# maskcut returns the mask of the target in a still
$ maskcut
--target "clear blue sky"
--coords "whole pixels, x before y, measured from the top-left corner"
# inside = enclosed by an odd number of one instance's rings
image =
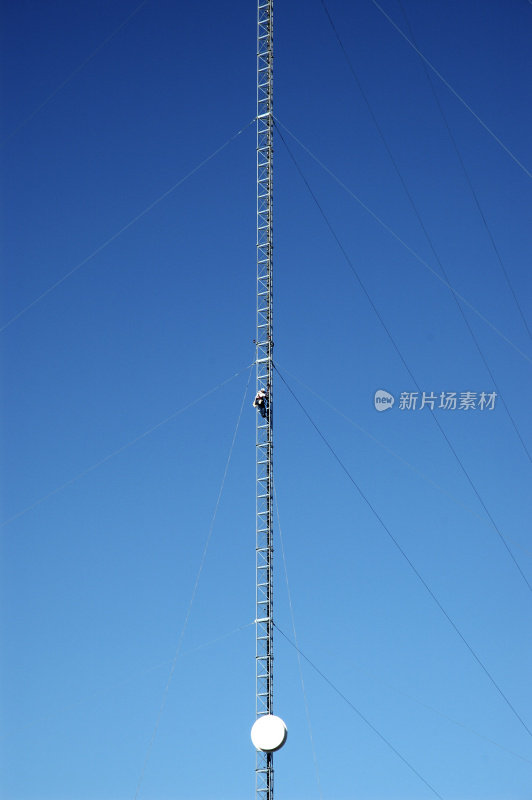
[[[248,733],[254,720],[255,446],[252,374],[216,519],[202,560],[255,349],[255,93],[256,11],[254,2],[188,4],[150,0],[139,8],[131,0],[24,1],[2,4],[2,372],[2,798],[20,800],[238,800],[254,796],[254,753]],[[532,794],[532,658],[531,425],[532,219],[532,4],[526,0],[401,0],[384,0],[383,5],[478,118],[431,72],[434,90],[469,177],[463,171],[419,57],[370,0],[327,0],[333,22],[434,248],[423,232],[319,1],[281,3],[275,9],[275,112],[306,150],[283,129],[283,136],[351,263],[346,260],[278,134],[275,141],[275,355],[279,368],[345,467],[514,709],[494,687],[281,382],[275,388],[275,478],[297,640],[302,651],[435,791],[431,790],[306,662],[302,663],[307,716],[296,651],[276,635],[275,708],[289,726],[288,744],[275,758],[276,797],[299,800],[453,800],[524,800]],[[425,392],[498,392],[494,410],[434,410],[457,459],[427,409],[400,409],[399,395]],[[294,639],[277,525],[275,621]],[[428,268],[441,275],[438,258],[460,296],[471,335],[449,290]],[[382,388],[396,397],[394,408],[378,414],[372,398]],[[351,269],[355,269],[411,373],[406,369]],[[181,648],[167,693],[169,673],[179,641]]]

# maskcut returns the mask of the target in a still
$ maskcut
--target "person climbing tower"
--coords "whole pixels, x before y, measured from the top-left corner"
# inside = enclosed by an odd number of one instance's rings
[[[267,409],[268,393],[265,389],[260,389],[257,393],[254,400],[253,405],[256,409],[257,408],[263,418],[266,418],[267,414]]]

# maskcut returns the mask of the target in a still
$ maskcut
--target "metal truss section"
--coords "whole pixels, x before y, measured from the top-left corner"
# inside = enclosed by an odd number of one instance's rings
[[[272,540],[273,502],[273,375],[272,279],[273,247],[272,203],[273,195],[272,174],[273,152],[273,0],[258,0],[257,49],[257,328],[256,349],[257,391],[263,390],[268,393],[266,417],[257,413],[256,454],[256,717],[273,713],[273,579],[272,566],[273,544]],[[256,800],[273,800],[273,754],[256,751]]]

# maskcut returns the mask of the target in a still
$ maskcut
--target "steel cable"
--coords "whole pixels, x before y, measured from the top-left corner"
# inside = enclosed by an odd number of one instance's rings
[[[325,4],[324,0],[320,0],[353,79],[364,101],[374,125],[379,135],[398,178],[435,259],[448,286],[454,301],[484,365],[490,377],[517,436],[521,443],[529,461],[532,465],[532,456],[510,411],[503,396],[478,340],[467,318],[456,293],[452,290],[447,272],[439,256],[434,243],[424,223],[419,210],[405,180],[382,128],[378,121],[368,97],[364,90],[351,60],[345,48],[332,18]],[[500,266],[503,270],[528,333],[530,333],[519,304],[511,286],[493,239],[490,234],[491,242],[499,259]],[[446,125],[464,172],[465,168],[448,125]],[[487,223],[478,203],[476,196],[469,180],[470,187],[477,202],[477,206],[487,229]],[[440,113],[444,116],[441,107],[438,102]]]
[[[234,134],[181,178],[149,204],[145,208],[100,245],[88,256],[78,263],[5,323],[0,329],[1,334],[16,321],[74,274],[148,213],[223,150],[254,123],[254,119]]]
[[[133,17],[137,15],[142,8],[147,4],[148,0],[142,0],[124,20],[70,73],[68,77],[61,82],[15,129],[0,143],[1,148],[11,139],[43,109],[92,59],[121,31]]]
[[[441,485],[424,472],[415,466],[406,459],[368,431],[308,385],[294,374],[289,371],[282,365],[283,372],[298,382],[307,393],[313,395],[340,417],[346,421],[397,460],[406,466],[434,488],[453,501],[456,505],[483,522],[486,521],[484,516],[471,508],[457,498]],[[506,539],[512,541],[523,553],[532,558],[532,551],[524,547],[517,541],[506,535]]]
[[[450,284],[426,261],[382,219],[328,167],[276,116],[275,120],[278,126],[282,127],[317,164],[380,225],[441,283],[451,291],[505,342],[509,345],[525,360],[532,364],[532,358],[522,350],[473,305]]]
[[[213,531],[216,518],[227,476],[232,455],[250,383],[253,365],[250,365],[248,377],[230,447],[212,518],[200,561],[191,595],[178,639],[177,645],[155,724],[147,748],[134,796],[135,800],[137,800],[152,750],[166,704],[170,687],[179,657],[184,636],[188,623],[206,558]]]
[[[433,82],[430,77],[425,62],[422,60],[423,69],[433,97],[443,121],[469,188],[500,267],[518,310],[524,326],[530,338],[532,339],[532,331],[531,331],[512,284],[500,252],[498,248],[484,212],[461,153],[448,121],[441,103],[439,99]],[[401,0],[398,1],[412,39],[415,45],[415,40],[409,20]]]
[[[309,664],[315,671],[341,698],[357,715],[392,751],[431,791],[437,797],[443,800],[442,796],[435,789],[408,760],[399,751],[354,704],[316,665],[302,650],[280,629],[278,625],[274,623],[275,627],[285,639]]]
[[[485,130],[522,170],[528,177],[532,178],[532,174],[524,165],[480,117],[424,55],[406,35],[380,5],[376,0],[370,0],[373,4],[399,34],[419,56],[423,61],[434,73],[457,99],[466,108]]]
[[[309,414],[277,367],[274,368],[288,390],[347,477],[359,494],[403,558],[407,563],[436,605],[444,616],[511,711],[532,739],[532,731],[497,682],[491,673],[445,609],[435,594],[405,551],[347,468]]]
[[[151,426],[142,433],[130,440],[106,456],[44,495],[0,524],[0,528],[5,527],[14,521],[35,508],[48,499],[60,492],[106,463],[163,426],[217,391],[243,373],[254,364],[251,364],[226,379],[219,384],[188,403],[183,407],[173,412],[162,420]]]
[[[278,131],[297,169],[348,264],[353,274],[371,306],[402,363],[419,392],[422,392],[419,384],[390,331],[383,319],[341,242],[335,232],[329,220],[306,179],[280,131]],[[493,528],[499,537],[508,554],[529,590],[532,594],[532,586],[518,562],[501,530],[500,530],[461,459],[439,421],[433,409],[429,407],[429,411],[436,425],[446,442],[454,457],[481,505]],[[512,421],[512,417],[506,409]],[[445,282],[450,288],[449,284]]]
[[[301,661],[301,655],[298,649],[297,654],[298,668],[304,703],[305,711],[313,761],[320,800],[323,800],[323,795],[318,763],[315,746],[308,702],[304,680]],[[280,521],[277,496],[274,482],[273,489],[274,499],[282,558],[290,613],[292,632],[296,646],[298,642],[295,625],[295,619],[289,582],[284,543]]]

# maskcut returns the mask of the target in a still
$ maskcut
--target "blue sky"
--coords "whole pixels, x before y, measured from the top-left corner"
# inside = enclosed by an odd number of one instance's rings
[[[394,0],[328,0],[327,6],[372,113],[361,94],[319,0],[275,5],[275,355],[281,373],[346,470],[342,469],[279,377],[275,385],[275,479],[282,539],[276,525],[276,624],[344,696],[340,695],[277,633],[275,643],[275,710],[288,723],[288,744],[275,758],[276,796],[304,800],[425,800],[526,800],[532,790],[532,664],[531,421],[532,311],[531,244],[532,3],[525,1]],[[254,752],[248,734],[254,719],[255,413],[252,408],[255,323],[255,5],[251,3],[36,2],[3,3],[2,52],[2,510],[2,795],[9,800],[248,799],[254,792]],[[401,392],[497,392],[494,410],[434,410],[400,408]],[[431,73],[382,12],[395,20],[457,94]],[[394,408],[377,414],[373,395],[381,388],[395,396]],[[400,754],[402,759],[353,711],[353,705]],[[461,297],[466,323],[440,273]]]

